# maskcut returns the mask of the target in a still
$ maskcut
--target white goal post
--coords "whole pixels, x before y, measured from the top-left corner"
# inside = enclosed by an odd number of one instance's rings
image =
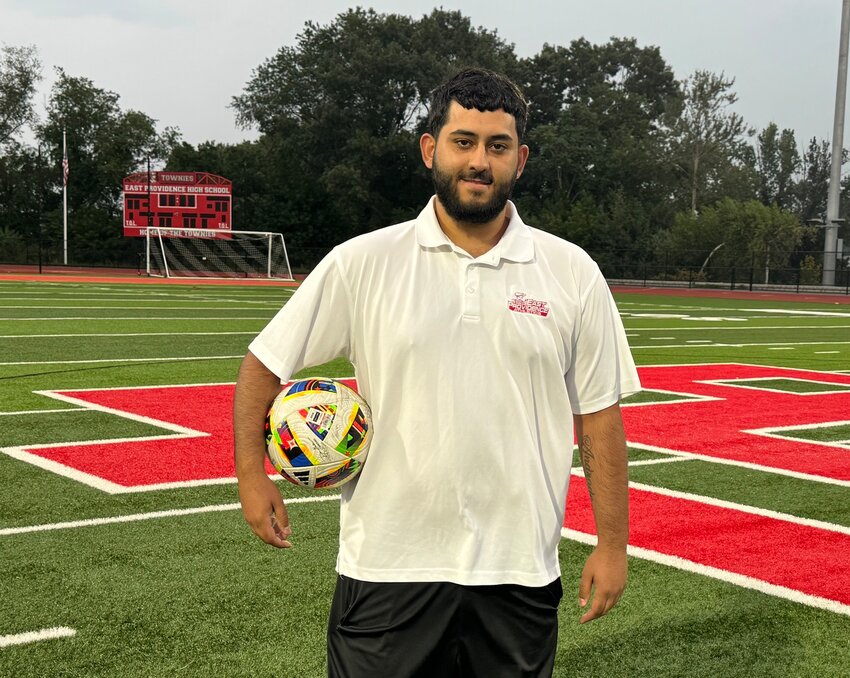
[[[187,229],[148,227],[145,234],[145,249],[146,273],[153,277],[212,278],[252,278],[293,280],[284,238],[281,233],[249,231],[188,231]]]

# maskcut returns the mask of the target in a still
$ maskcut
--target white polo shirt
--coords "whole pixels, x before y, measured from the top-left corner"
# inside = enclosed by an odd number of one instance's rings
[[[360,477],[342,487],[340,547],[336,568],[343,575],[367,581],[447,581],[468,585],[513,583],[541,587],[559,576],[558,548],[570,474],[573,440],[572,413],[592,413],[641,388],[620,319],[606,283],[595,263],[577,246],[524,224],[511,203],[509,225],[497,246],[476,259],[450,242],[437,223],[433,198],[417,219],[359,236],[335,248],[308,277],[284,307],[250,345],[250,351],[285,382],[300,369],[344,356],[352,362],[359,388],[373,412],[373,440]]]

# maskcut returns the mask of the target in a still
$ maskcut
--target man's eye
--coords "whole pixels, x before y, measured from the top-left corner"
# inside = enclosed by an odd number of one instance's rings
[[[496,152],[500,153],[506,150],[507,148],[506,144],[497,143],[493,144],[491,148]]]
[[[471,143],[469,140],[463,139],[459,139],[455,142],[460,148],[464,148],[465,149],[471,147]]]

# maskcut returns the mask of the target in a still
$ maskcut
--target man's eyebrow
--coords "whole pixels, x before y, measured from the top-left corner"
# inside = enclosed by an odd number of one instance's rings
[[[450,132],[450,135],[457,136],[462,136],[474,138],[478,138],[478,134],[469,130],[457,129]],[[513,141],[513,137],[509,134],[505,133],[501,133],[487,137],[487,141]]]

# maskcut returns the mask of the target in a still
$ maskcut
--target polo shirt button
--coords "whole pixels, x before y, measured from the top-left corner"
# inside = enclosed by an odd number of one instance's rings
[[[468,294],[472,294],[475,292],[475,288],[471,286],[466,288],[466,290]]]

